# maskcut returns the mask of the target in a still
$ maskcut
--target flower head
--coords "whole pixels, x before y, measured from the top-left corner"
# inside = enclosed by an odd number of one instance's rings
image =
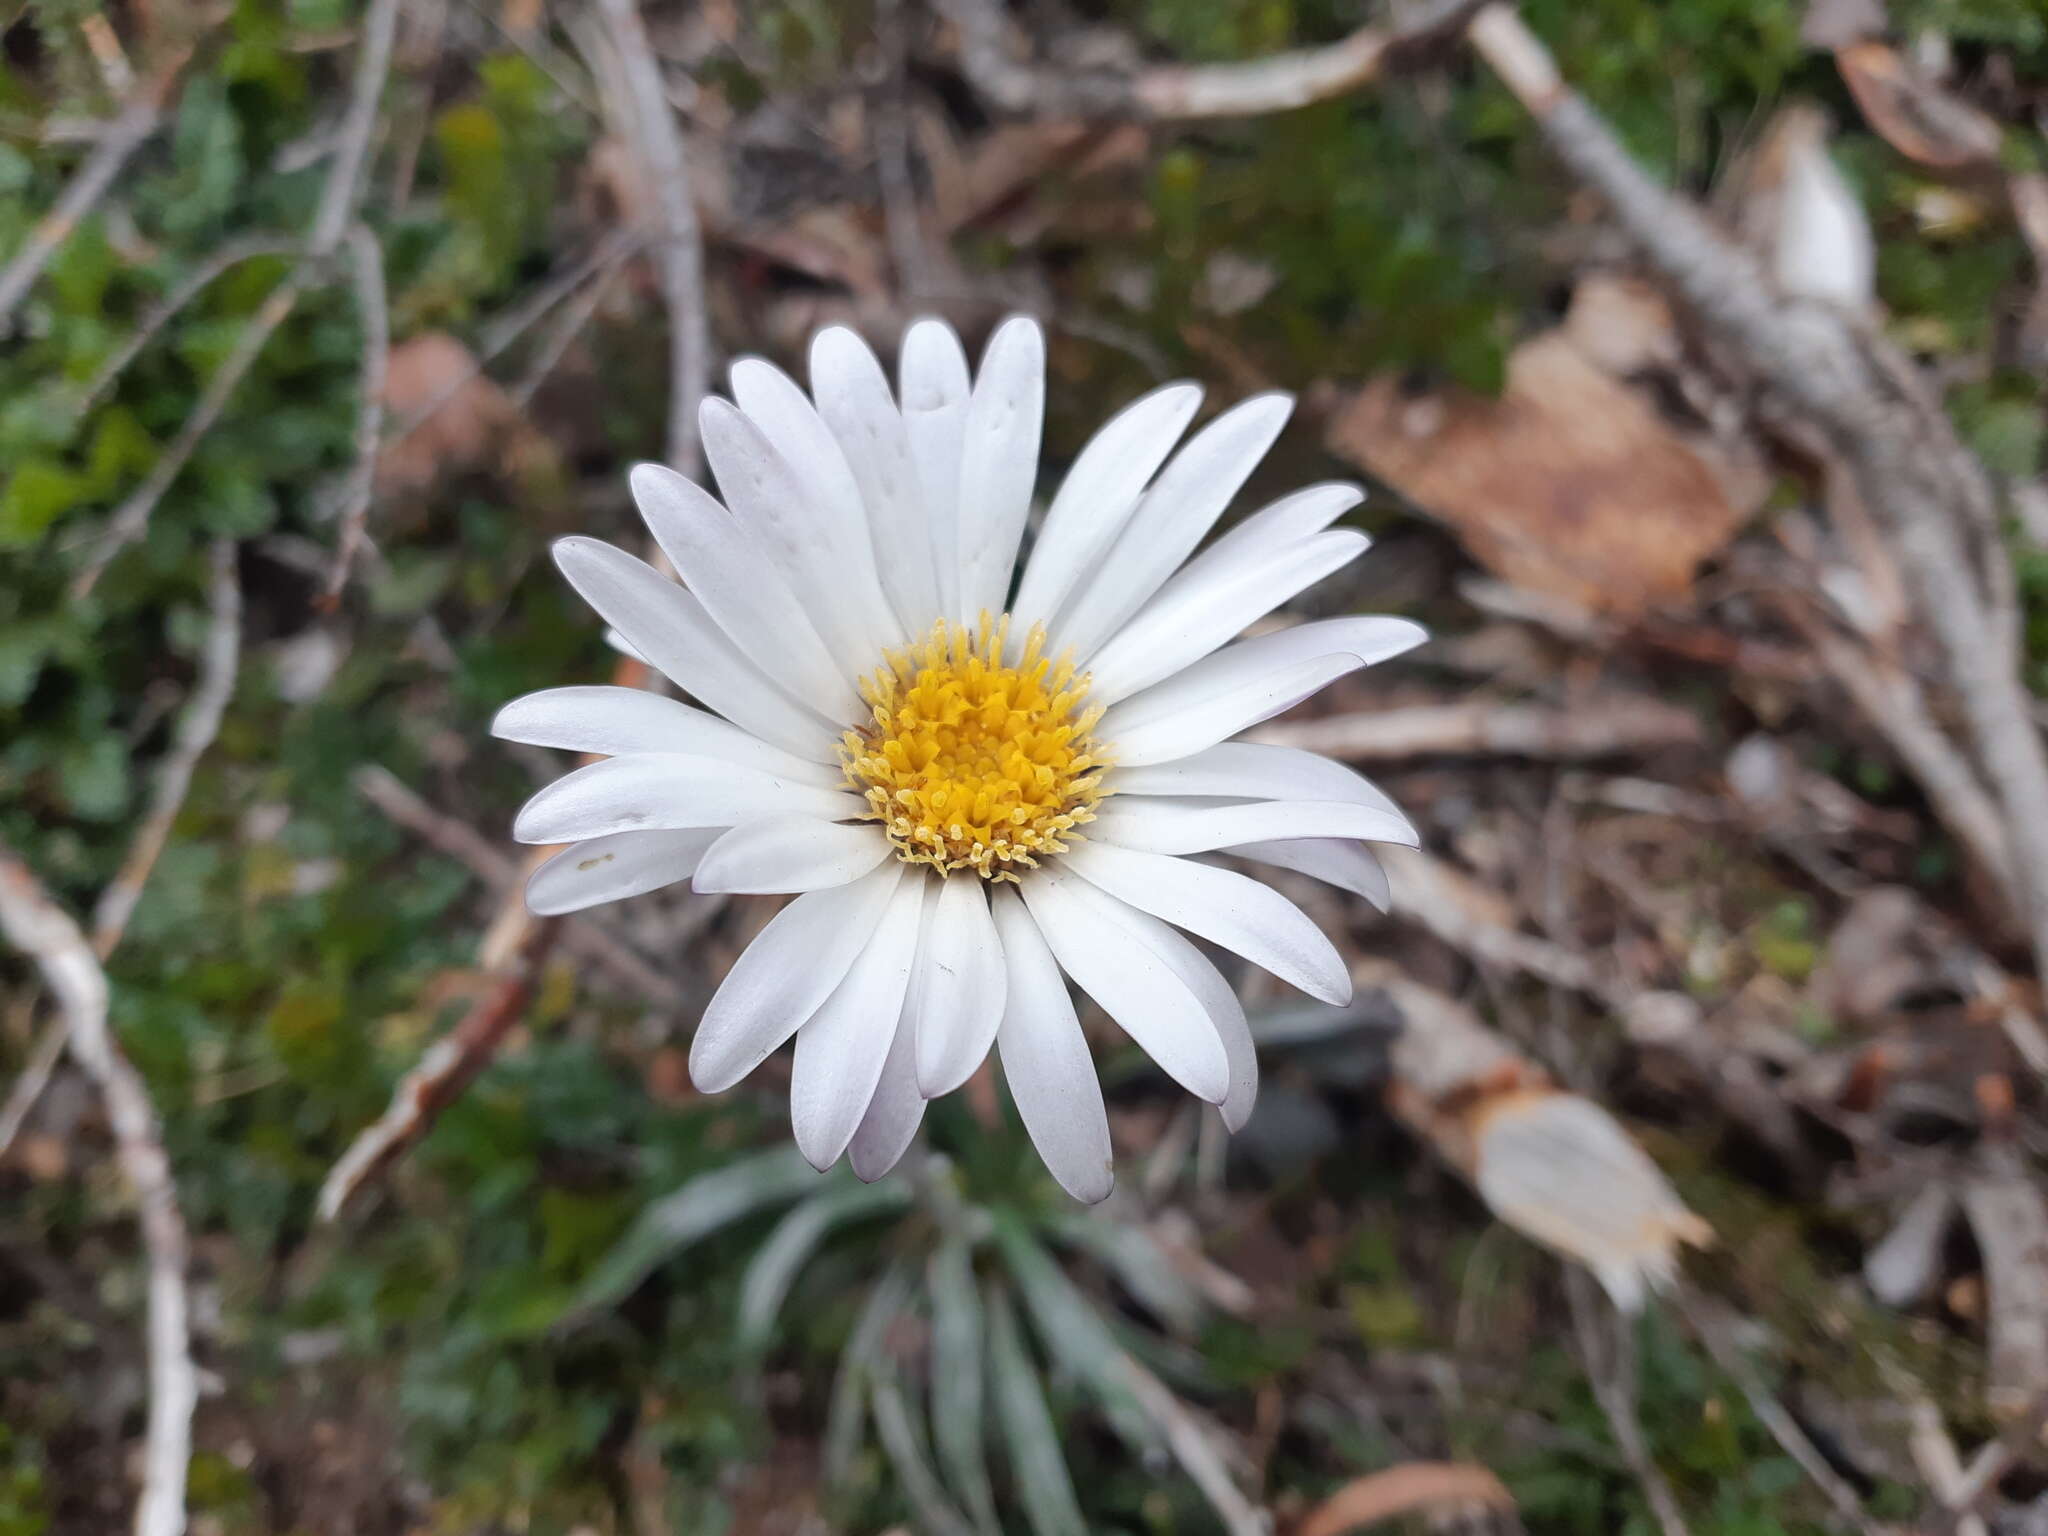
[[[1074,980],[1177,1081],[1241,1126],[1256,1094],[1256,1061],[1241,1005],[1185,929],[1332,1003],[1348,999],[1350,980],[1334,946],[1297,907],[1257,880],[1203,857],[1214,853],[1297,871],[1383,903],[1386,882],[1366,843],[1415,841],[1411,827],[1381,791],[1339,764],[1296,750],[1229,740],[1350,671],[1409,649],[1424,633],[1397,618],[1330,619],[1238,640],[1245,628],[1365,550],[1365,535],[1330,526],[1363,497],[1352,485],[1318,485],[1274,501],[1195,553],[1286,422],[1288,398],[1262,395],[1223,413],[1182,444],[1201,391],[1174,383],[1137,400],[1100,430],[1069,470],[1018,570],[1036,478],[1045,384],[1040,328],[1019,318],[997,329],[974,376],[950,327],[923,320],[904,336],[897,390],[859,338],[835,327],[813,342],[810,395],[767,362],[743,359],[701,417],[705,450],[725,502],[657,465],[632,472],[635,502],[681,583],[605,543],[568,537],[554,547],[560,569],[625,643],[704,707],[624,688],[570,687],[529,695],[499,712],[498,736],[602,756],[535,794],[514,825],[521,841],[569,844],[533,875],[527,901],[537,913],[571,912],[690,878],[698,890],[794,895],[734,964],[704,1013],[690,1055],[692,1078],[707,1093],[732,1086],[793,1035],[792,1119],[798,1144],[821,1169],[847,1154],[862,1178],[878,1178],[902,1156],[929,1100],[961,1085],[995,1047],[1020,1114],[1053,1174],[1083,1201],[1108,1194],[1112,1165],[1104,1103],[1066,982]]]

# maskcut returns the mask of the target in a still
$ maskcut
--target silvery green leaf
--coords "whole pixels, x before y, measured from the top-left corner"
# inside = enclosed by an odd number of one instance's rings
[[[1199,1327],[1207,1307],[1201,1292],[1177,1269],[1172,1258],[1151,1231],[1130,1221],[1127,1213],[1099,1213],[1093,1210],[1068,1214],[1054,1228],[1060,1238],[1101,1261],[1131,1296],[1174,1332],[1185,1335]]]
[[[1035,1364],[1027,1353],[1009,1296],[1000,1283],[989,1282],[985,1298],[991,1386],[1007,1450],[1015,1491],[1035,1536],[1088,1536]]]
[[[865,1185],[850,1181],[829,1185],[788,1212],[764,1241],[741,1278],[738,1333],[743,1348],[756,1351],[767,1343],[779,1310],[801,1267],[833,1228],[846,1221],[903,1208],[910,1199],[900,1181]]]
[[[901,1259],[891,1264],[871,1289],[840,1358],[827,1415],[822,1462],[827,1487],[844,1487],[862,1439],[870,1376],[891,1327],[901,1313],[912,1292],[912,1273],[909,1264]]]
[[[870,1397],[878,1434],[919,1530],[929,1536],[974,1536],[974,1529],[948,1498],[931,1463],[923,1430],[893,1362],[885,1349],[879,1353],[871,1369]]]
[[[930,1389],[934,1439],[940,1462],[978,1530],[991,1533],[998,1529],[985,1457],[984,1393],[982,1365],[982,1316],[972,1270],[971,1245],[957,1229],[944,1237],[927,1265],[927,1289],[932,1303],[933,1325]]]
[[[696,1176],[669,1195],[646,1207],[634,1224],[597,1265],[572,1302],[568,1315],[574,1317],[613,1305],[634,1290],[658,1265],[705,1237],[761,1209],[794,1199],[818,1185],[818,1176],[794,1146],[780,1146]]]
[[[1050,1357],[1063,1370],[1084,1384],[1096,1399],[1115,1432],[1148,1464],[1158,1460],[1162,1447],[1160,1437],[1138,1403],[1118,1366],[1126,1354],[1111,1328],[1054,1261],[1012,1214],[998,1213],[995,1230],[1000,1248]]]

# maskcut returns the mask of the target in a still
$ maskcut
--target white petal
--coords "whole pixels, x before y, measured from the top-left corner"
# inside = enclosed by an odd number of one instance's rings
[[[1061,611],[1054,635],[1057,650],[1071,647],[1084,661],[1158,590],[1206,534],[1277,437],[1292,408],[1291,396],[1271,394],[1251,398],[1219,417],[1187,443],[1154,482],[1104,558]]]
[[[818,411],[836,438],[860,489],[873,541],[879,577],[910,638],[941,614],[932,545],[924,510],[924,495],[903,416],[898,413],[881,367],[863,340],[845,327],[829,327],[813,338],[810,360],[811,384]]]
[[[1363,553],[1370,542],[1364,534],[1346,529],[1319,534],[1259,558],[1206,568],[1195,581],[1176,578],[1089,661],[1091,703],[1112,704],[1173,675],[1216,650],[1260,618]]]
[[[1094,572],[1137,505],[1145,486],[1166,458],[1201,404],[1202,389],[1186,382],[1166,385],[1135,401],[1104,425],[1081,451],[1054,498],[1025,569],[1013,611],[1012,642],[1019,650],[1032,625],[1051,622],[1084,576]]]
[[[692,883],[698,891],[750,894],[782,894],[825,889],[850,883],[871,871],[893,851],[887,837],[875,825],[835,823],[804,814],[787,814],[746,821],[735,825],[705,852]]]
[[[1187,939],[1151,915],[1133,910],[1127,915],[1148,947],[1184,982],[1206,1012],[1222,1044],[1229,1069],[1229,1090],[1218,1106],[1227,1131],[1237,1132],[1250,1116],[1256,1098],[1259,1076],[1255,1045],[1241,1003],[1218,969]]]
[[[1140,767],[1192,754],[1296,704],[1344,673],[1400,653],[1426,640],[1426,632],[1409,621],[1373,616],[1326,620],[1236,642],[1114,706],[1105,715],[1097,736],[1114,744],[1116,761]]]
[[[705,1010],[690,1051],[690,1076],[701,1092],[718,1093],[738,1082],[806,1022],[835,990],[873,934],[906,866],[899,860],[888,860],[871,874],[847,886],[799,895],[773,918],[736,961]]]
[[[1337,654],[1262,670],[1211,667],[1220,658],[1211,656],[1131,700],[1112,707],[1099,724],[1097,739],[1108,743],[1111,760],[1140,767],[1187,756],[1294,707],[1361,664],[1353,655]]]
[[[1163,593],[1212,566],[1227,565],[1264,556],[1271,551],[1307,539],[1365,500],[1364,488],[1351,482],[1323,482],[1288,493],[1222,532],[1161,589]]]
[[[1050,867],[1030,874],[1021,885],[1026,905],[1062,968],[1146,1051],[1165,1073],[1204,1101],[1220,1103],[1229,1092],[1231,1067],[1204,1003],[1145,938],[1145,925],[1156,922],[1074,876]]]
[[[1246,876],[1179,857],[1142,852],[1092,840],[1075,845],[1064,858],[1065,866],[1117,899],[1234,952],[1324,1002],[1340,1005],[1349,1002],[1352,990],[1348,969],[1332,943],[1303,912],[1279,893]]]
[[[1015,316],[996,329],[985,350],[963,426],[957,498],[962,576],[960,618],[971,623],[983,612],[1003,613],[1036,481],[1044,409],[1045,343],[1037,321]]]
[[[1119,795],[1105,802],[1086,830],[1090,841],[1100,840],[1141,851],[1171,854],[1191,854],[1257,842],[1294,838],[1348,838],[1416,846],[1420,840],[1405,818],[1376,808],[1337,802],[1272,801],[1223,806],[1181,803],[1148,797]]]
[[[848,1150],[851,1166],[859,1179],[872,1183],[892,1170],[909,1146],[922,1119],[926,1102],[919,1091],[916,1076],[914,1030],[898,1025],[891,1043],[877,1085]]]
[[[901,879],[874,932],[838,987],[797,1034],[790,1093],[791,1119],[796,1142],[808,1160],[821,1171],[832,1166],[845,1151],[872,1100],[901,1017],[918,938],[925,880]]]
[[[644,520],[685,583],[734,643],[798,698],[833,721],[851,722],[865,713],[844,672],[828,650],[795,592],[757,542],[710,494],[672,470],[653,464],[638,464],[628,480]]]
[[[1291,838],[1243,843],[1223,848],[1222,852],[1280,867],[1319,880],[1364,898],[1383,913],[1391,908],[1390,884],[1381,863],[1367,847],[1351,839]]]
[[[1399,816],[1400,808],[1383,790],[1344,764],[1302,749],[1254,742],[1226,741],[1179,759],[1141,767],[1119,767],[1106,777],[1105,786],[1114,793],[1159,796],[1342,801],[1371,806]]]
[[[917,473],[925,529],[937,582],[937,614],[972,623],[977,615],[963,610],[962,574],[966,564],[963,527],[967,512],[961,493],[966,425],[972,394],[967,360],[956,333],[944,322],[928,319],[915,323],[905,335],[899,359],[899,390],[903,421]]]
[[[999,885],[989,896],[993,917],[1006,960],[1006,999],[997,1041],[1003,1071],[1019,1113],[1037,1151],[1056,1180],[1077,1200],[1093,1204],[1110,1194],[1114,1178],[1113,1155],[1103,1098],[1092,1055],[1075,1013],[1064,977],[1017,891]]]
[[[767,372],[794,396],[793,403],[780,396],[772,382],[766,388],[786,419],[800,411],[813,422],[838,465],[809,461],[810,478],[775,447],[760,425],[729,403],[712,397],[704,402],[700,420],[705,451],[734,519],[775,562],[845,675],[856,676],[879,660],[884,647],[900,643],[899,626],[881,591],[867,526],[851,476],[828,431],[793,383],[770,368]],[[844,482],[818,480],[839,468]],[[834,495],[833,485],[841,485],[847,496]]]
[[[574,843],[536,868],[526,884],[525,896],[528,909],[539,916],[560,915],[655,890],[691,876],[703,852],[722,832],[718,827],[671,830],[624,832]]]
[[[575,841],[627,831],[731,826],[742,820],[793,812],[834,819],[862,814],[866,803],[848,793],[820,788],[712,758],[667,754],[633,754],[603,760],[571,772],[532,795],[515,819],[513,834],[518,841],[539,844]]]
[[[803,490],[803,497],[834,530],[834,546],[846,562],[846,580],[868,612],[868,623],[883,645],[900,645],[904,626],[882,589],[881,572],[874,563],[874,531],[846,453],[799,383],[762,358],[741,358],[733,363],[733,399],[766,435]]]
[[[1004,993],[1004,955],[990,915],[984,880],[967,873],[942,879],[929,907],[905,1020],[915,1031],[917,1073],[920,1091],[927,1099],[938,1097],[962,1085],[984,1059],[1001,1021]]]
[[[840,732],[826,718],[798,702],[756,665],[720,629],[697,598],[642,561],[599,540],[573,536],[557,540],[551,549],[558,567],[582,597],[629,641],[634,651],[680,687],[744,729],[809,761],[835,763]]]
[[[844,781],[840,769],[803,759],[763,741],[730,722],[660,694],[617,686],[574,686],[540,691],[514,700],[500,709],[491,726],[492,735],[515,742],[608,756],[642,753],[673,753],[714,757],[821,787],[840,787]]]

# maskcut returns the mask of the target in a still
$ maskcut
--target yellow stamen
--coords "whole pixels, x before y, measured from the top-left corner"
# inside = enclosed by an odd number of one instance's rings
[[[883,664],[861,687],[873,714],[870,725],[846,732],[841,751],[847,779],[905,861],[932,865],[942,874],[969,868],[987,880],[1014,880],[1043,856],[1064,852],[1105,792],[1100,783],[1105,760],[1090,735],[1103,709],[1083,706],[1089,678],[1076,675],[1070,657],[1047,658],[1043,626],[1034,626],[1017,665],[1002,662],[1010,617],[993,621],[984,612],[974,629],[940,620],[924,640],[885,655]]]

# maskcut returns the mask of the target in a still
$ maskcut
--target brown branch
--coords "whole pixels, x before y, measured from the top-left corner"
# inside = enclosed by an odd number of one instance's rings
[[[135,836],[117,875],[101,894],[93,914],[93,947],[102,961],[111,955],[121,938],[186,799],[196,765],[215,740],[234,689],[241,650],[242,596],[236,564],[236,548],[232,540],[218,539],[211,548],[210,625],[200,653],[197,682],[177,726],[171,748],[158,768],[149,812]]]
[[[111,124],[60,195],[55,205],[32,229],[22,247],[0,272],[0,338],[12,333],[14,311],[55,254],[83,219],[105,194],[133,154],[166,120],[166,103],[190,51],[183,51],[149,76]]]
[[[670,395],[666,451],[668,465],[687,475],[699,468],[698,409],[706,391],[709,368],[709,330],[703,290],[703,245],[681,137],[635,0],[600,0],[599,9],[622,71],[627,96],[616,107],[620,127],[632,151],[642,193],[654,206],[659,232],[657,253],[662,289],[670,320]]]
[[[959,34],[961,65],[978,90],[1003,110],[1046,117],[1119,118],[1159,121],[1186,120],[1283,112],[1339,95],[1376,79],[1394,53],[1452,36],[1477,7],[1477,0],[1434,0],[1404,8],[1404,14],[1388,23],[1364,25],[1336,43],[1239,63],[1203,65],[1155,65],[1132,73],[1054,68],[1022,62],[1013,52],[1000,0],[938,0]]]
[[[401,1080],[383,1117],[359,1135],[329,1173],[319,1195],[317,1211],[322,1222],[334,1219],[355,1192],[428,1133],[438,1117],[492,1060],[505,1036],[518,1023],[533,993],[559,927],[558,918],[533,921],[500,977],[448,1035],[436,1042]]]
[[[1395,760],[1414,757],[1499,755],[1566,760],[1632,754],[1701,743],[1700,722],[1688,711],[1645,696],[1593,700],[1565,710],[1530,704],[1469,703],[1405,707],[1266,724],[1248,735],[1249,740],[1297,747],[1355,762]]]
[[[1605,200],[1617,221],[1710,333],[1792,409],[1816,426],[1851,473],[1861,497],[1887,531],[1916,593],[1921,617],[1939,644],[1977,755],[2001,803],[2039,971],[2048,975],[2048,752],[2031,720],[2031,700],[2011,661],[2001,619],[2011,596],[1986,585],[1992,562],[1970,553],[1970,542],[1995,537],[1997,519],[1989,481],[1908,361],[1884,337],[1857,317],[1821,302],[1789,300],[1772,291],[1753,258],[1714,228],[1694,206],[1651,181],[1589,105],[1565,85],[1548,51],[1510,8],[1492,3],[1475,15],[1467,32],[1474,46],[1533,117],[1560,160]]]
[[[331,610],[345,586],[355,555],[363,540],[372,501],[384,416],[384,390],[390,350],[390,322],[381,247],[368,228],[357,222],[347,233],[357,310],[364,337],[363,360],[360,374],[354,458],[343,487],[335,552],[322,595],[323,604]]]
[[[101,1091],[121,1168],[135,1194],[148,1270],[148,1403],[143,1486],[134,1521],[136,1536],[182,1536],[197,1380],[191,1356],[187,1291],[188,1238],[157,1117],[146,1086],[115,1040],[108,1021],[109,992],[104,972],[78,925],[52,902],[28,867],[0,844],[0,932],[37,965],[63,1012],[70,1052]]]
[[[439,811],[382,766],[369,764],[357,769],[353,780],[359,793],[394,823],[422,837],[433,849],[467,866],[483,883],[504,896],[508,903],[523,903],[524,869],[495,844],[458,819]],[[683,1006],[683,990],[615,936],[587,918],[570,917],[563,926],[563,946],[582,959],[601,966],[653,1004],[671,1009]]]

